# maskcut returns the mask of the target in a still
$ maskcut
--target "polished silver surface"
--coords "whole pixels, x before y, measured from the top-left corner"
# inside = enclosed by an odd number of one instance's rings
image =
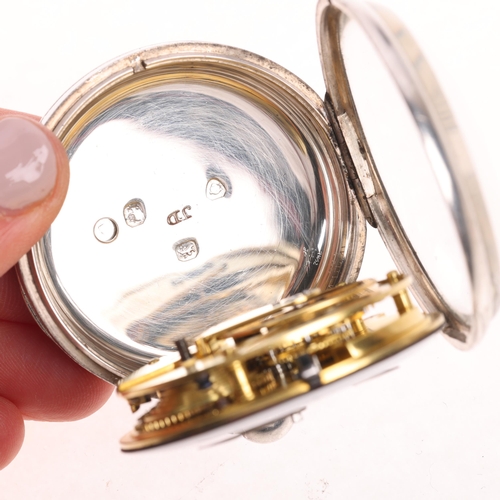
[[[47,235],[20,263],[20,273],[30,306],[46,331],[78,362],[100,376],[113,382],[155,357],[170,353],[176,357],[175,340],[192,338],[209,327],[242,312],[277,301],[282,297],[314,286],[323,288],[356,277],[364,248],[364,226],[354,196],[347,187],[330,138],[330,131],[321,100],[304,84],[283,69],[255,55],[227,47],[198,44],[180,44],[149,49],[120,58],[87,77],[64,97],[43,121],[63,140],[71,159],[71,184],[63,209]]]
[[[327,90],[326,102],[342,155],[367,220],[380,230],[381,235],[400,270],[415,277],[414,294],[424,309],[441,311],[448,321],[444,331],[457,347],[470,347],[481,337],[499,306],[500,277],[495,242],[479,187],[461,136],[450,109],[435,77],[424,56],[408,31],[393,14],[378,6],[348,0],[320,0],[317,13],[318,35]],[[397,116],[391,99],[383,99],[375,93],[365,98],[377,102],[380,111],[368,123],[357,113],[363,106],[353,88],[350,71],[353,55],[346,50],[346,33],[354,23],[373,48],[374,57],[380,59],[390,78],[383,83],[401,100],[403,110]],[[385,174],[385,162],[399,146],[400,130],[406,131],[404,120],[409,120],[414,130],[414,142],[420,151],[409,149],[403,152],[401,161],[396,164],[396,177],[391,180]],[[360,77],[377,83],[370,64],[372,55],[369,48],[361,51]],[[371,154],[379,151],[371,140],[373,130],[387,142],[389,152],[387,156]]]

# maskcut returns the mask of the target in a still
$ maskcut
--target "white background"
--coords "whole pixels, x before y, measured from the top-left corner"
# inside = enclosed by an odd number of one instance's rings
[[[182,499],[282,499],[365,498],[500,499],[500,322],[497,317],[484,341],[470,353],[456,351],[440,338],[418,352],[399,369],[317,402],[304,413],[304,418],[280,443],[264,446],[238,439],[225,445],[201,451],[191,447],[134,454],[120,453],[117,440],[135,422],[124,403],[114,396],[103,409],[84,421],[65,424],[27,422],[26,443],[17,459],[0,474],[0,499],[34,499],[88,498],[119,499],[155,498]],[[0,0],[0,106],[43,115],[64,91],[94,67],[120,54],[142,46],[177,40],[209,41],[242,47],[276,61],[301,77],[321,95],[324,91],[315,38],[315,0],[256,0],[252,2],[216,0],[165,1],[153,0],[43,0]],[[500,49],[499,4],[490,0],[378,0],[395,11],[407,23],[423,47],[447,93],[473,153],[497,235],[500,204],[497,159],[500,75],[498,53]],[[372,270],[378,277],[388,267],[382,255]]]

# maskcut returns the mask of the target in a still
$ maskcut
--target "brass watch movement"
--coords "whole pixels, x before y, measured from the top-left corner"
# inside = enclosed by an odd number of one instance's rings
[[[393,271],[381,282],[369,280],[339,286],[328,291],[310,290],[285,299],[275,305],[263,307],[210,329],[196,339],[191,347],[183,340],[177,342],[180,359],[173,363],[163,358],[151,362],[120,382],[118,392],[127,399],[134,412],[143,404],[157,398],[157,404],[140,418],[134,430],[121,439],[122,450],[129,451],[177,441],[254,415],[260,411],[292,401],[298,411],[302,406],[301,398],[316,389],[325,388],[336,381],[371,366],[420,341],[441,327],[444,320],[440,313],[425,314],[413,306],[407,290],[411,280]],[[370,308],[386,299],[393,299],[393,314],[370,314]]]

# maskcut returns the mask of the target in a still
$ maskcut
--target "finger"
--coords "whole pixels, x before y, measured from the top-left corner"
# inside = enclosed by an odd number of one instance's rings
[[[0,397],[0,470],[8,465],[16,455],[21,447],[24,439],[24,422],[21,413],[13,403],[5,399]]]
[[[11,269],[4,276],[0,277],[0,320],[15,322],[19,322],[31,324],[35,324],[35,320],[29,311],[22,296],[18,280],[16,274],[15,269]]]
[[[62,205],[67,189],[69,178],[68,160],[64,149],[56,137],[48,130],[28,116],[0,109],[0,276],[16,263],[43,235],[47,231]]]
[[[75,420],[93,413],[106,401],[113,389],[111,385],[99,379],[82,368],[74,362],[35,326],[0,321],[0,395],[15,404],[26,418],[51,421]]]

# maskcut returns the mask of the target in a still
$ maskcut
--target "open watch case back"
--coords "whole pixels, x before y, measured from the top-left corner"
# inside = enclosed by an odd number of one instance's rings
[[[376,6],[341,0],[320,0],[317,13],[317,30],[327,92],[324,102],[298,78],[272,62],[243,50],[211,44],[180,43],[141,50],[110,62],[84,78],[57,103],[42,121],[63,141],[71,160],[71,184],[63,209],[46,236],[19,263],[18,270],[26,301],[39,324],[73,359],[98,376],[113,383],[135,411],[153,399],[156,403],[122,441],[122,449],[133,450],[172,442],[204,433],[242,433],[255,440],[267,441],[287,430],[291,415],[305,406],[310,398],[361,377],[383,371],[384,362],[441,328],[456,346],[471,347],[484,332],[498,305],[498,266],[494,241],[476,180],[448,106],[420,50],[402,24],[390,13]],[[446,207],[464,263],[460,270],[470,289],[470,305],[460,310],[431,270],[401,219],[377,169],[355,105],[344,55],[344,31],[354,23],[373,46],[409,112]],[[381,280],[356,280],[364,253],[366,221],[377,228],[399,270],[390,272]]]

